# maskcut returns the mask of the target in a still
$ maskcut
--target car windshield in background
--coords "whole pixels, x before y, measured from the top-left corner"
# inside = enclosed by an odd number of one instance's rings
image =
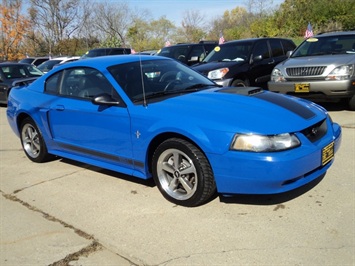
[[[82,55],[81,59],[85,59],[95,57],[107,56],[112,55],[118,55],[127,54],[131,54],[131,49],[129,48],[97,48],[86,52],[84,55]]]
[[[26,58],[21,60],[20,59],[19,63],[23,63],[30,64],[34,61],[34,58]]]
[[[16,79],[30,77],[38,77],[43,75],[43,73],[35,67],[31,65],[4,65],[6,66],[1,66],[1,69],[7,79]]]
[[[216,86],[216,84],[208,79],[189,68],[181,64],[171,60],[154,60],[150,61],[135,62],[117,65],[110,67],[109,71],[128,96],[133,102],[139,102],[144,100],[144,96],[148,99],[157,99],[162,97],[181,94],[204,89],[212,86]]]
[[[340,36],[321,36],[310,38],[304,41],[294,52],[291,57],[317,56],[321,55],[338,54],[355,54],[355,35],[342,35],[344,36],[338,35]]]
[[[220,46],[215,47],[203,61],[205,63],[217,61],[219,62],[224,61],[244,61],[248,58],[252,48],[252,43],[250,42],[239,42],[238,44],[234,43],[229,44],[227,43]]]
[[[38,66],[38,69],[42,71],[47,72],[50,70],[56,65],[62,62],[63,61],[62,59],[56,60],[52,60],[54,59],[50,60],[49,60],[45,62]]]

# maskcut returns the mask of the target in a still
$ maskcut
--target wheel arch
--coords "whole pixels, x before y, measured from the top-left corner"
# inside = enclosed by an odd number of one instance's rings
[[[189,142],[196,146],[206,157],[207,158],[206,154],[196,142],[184,135],[178,133],[172,132],[164,132],[154,137],[151,141],[148,147],[147,152],[147,161],[148,169],[149,173],[152,173],[152,163],[153,155],[158,146],[163,142],[168,139],[175,138],[179,138]]]
[[[231,86],[235,86],[233,84],[237,83],[235,82],[241,81],[247,86],[251,85],[250,84],[250,81],[248,77],[244,74],[239,74],[241,75],[238,75],[234,77],[233,78],[232,83],[231,81]]]
[[[18,115],[16,121],[17,130],[20,134],[20,130],[22,122],[27,118],[29,118],[34,121],[32,117],[28,114],[24,112],[23,112],[19,114]]]

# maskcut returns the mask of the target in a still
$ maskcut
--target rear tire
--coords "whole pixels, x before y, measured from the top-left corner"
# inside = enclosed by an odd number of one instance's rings
[[[39,163],[44,162],[50,160],[55,157],[49,154],[48,153],[47,148],[44,141],[42,136],[37,126],[33,120],[29,118],[27,118],[22,121],[20,128],[20,133],[21,143],[24,151],[26,155],[31,161]]]
[[[158,188],[166,199],[176,204],[189,207],[194,207],[203,204],[212,198],[216,191],[216,187],[211,167],[206,157],[201,150],[191,143],[185,140],[177,138],[171,138],[160,144],[154,153],[152,163],[153,177]]]

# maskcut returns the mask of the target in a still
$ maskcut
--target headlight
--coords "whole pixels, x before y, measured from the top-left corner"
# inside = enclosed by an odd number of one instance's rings
[[[271,74],[271,81],[276,82],[284,82],[285,80],[285,79],[282,73],[279,69],[275,68],[274,68]]]
[[[336,68],[324,79],[327,80],[343,80],[350,79],[350,78],[353,74],[354,70],[354,66],[352,65],[344,65]]]
[[[229,72],[229,68],[222,68],[220,69],[214,70],[209,72],[208,74],[208,78],[213,79],[221,79]]]
[[[236,150],[242,151],[263,152],[269,152],[280,151],[289,149],[294,148],[300,145],[299,139],[294,134],[284,133],[286,134],[273,135],[267,136],[269,135],[255,135],[251,134],[247,135],[243,134],[236,134],[231,145],[231,149]]]

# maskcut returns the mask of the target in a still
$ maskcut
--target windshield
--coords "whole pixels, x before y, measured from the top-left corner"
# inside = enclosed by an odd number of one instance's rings
[[[179,60],[181,61],[183,59],[187,58],[189,47],[188,45],[185,45],[181,46],[177,46],[165,47],[160,50],[156,55],[163,56]]]
[[[40,70],[44,72],[48,72],[50,70],[56,65],[62,62],[64,60],[60,59],[56,60],[52,59],[53,60],[49,60],[44,62],[37,67]]]
[[[139,102],[145,99],[154,99],[187,93],[218,85],[200,74],[178,62],[169,59],[167,60],[162,59],[160,60],[147,60],[117,65],[113,66],[108,69],[117,82],[127,95],[133,102]]]
[[[1,70],[7,79],[15,79],[31,77],[38,77],[43,75],[43,73],[35,67],[31,65],[19,65],[15,64],[13,65],[9,65],[1,66]]]
[[[204,62],[209,63],[207,62],[220,61],[246,61],[249,57],[252,47],[252,43],[250,42],[237,42],[235,43],[227,43],[220,46],[216,46],[207,56],[203,61]]]
[[[36,59],[32,58],[26,58],[21,60],[20,59],[19,63],[25,63],[30,64]]]
[[[355,54],[355,35],[340,35],[338,36],[321,36],[310,38],[306,40],[296,49],[292,55],[292,57],[314,56],[334,54]]]

